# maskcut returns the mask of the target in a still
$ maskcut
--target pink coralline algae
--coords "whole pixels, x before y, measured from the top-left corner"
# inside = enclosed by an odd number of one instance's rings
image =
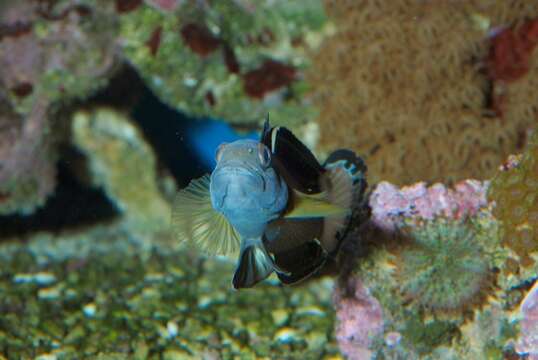
[[[529,360],[538,360],[538,280],[533,286],[520,305],[520,313],[522,317],[520,324],[520,332],[519,339],[516,346],[516,351],[520,354],[527,354]]]
[[[372,210],[372,221],[375,226],[385,231],[393,231],[402,218],[420,218],[430,220],[438,216],[444,216],[450,218],[459,219],[476,214],[477,210],[488,205],[486,195],[489,181],[465,180],[458,183],[451,189],[442,184],[438,183],[429,186],[424,182],[401,188],[387,182],[379,183],[370,198],[370,206]]]
[[[178,7],[184,3],[184,1],[178,0],[146,0],[145,2],[149,5],[166,12],[171,12],[175,11]]]
[[[350,360],[363,360],[370,359],[372,355],[372,351],[370,349],[375,338],[383,334],[384,327],[382,309],[380,304],[363,285],[359,279],[349,279],[350,285],[355,288],[354,296],[347,297],[343,295],[343,289],[338,289],[335,294],[334,299],[337,320],[336,333],[336,338],[339,344],[341,352]]]

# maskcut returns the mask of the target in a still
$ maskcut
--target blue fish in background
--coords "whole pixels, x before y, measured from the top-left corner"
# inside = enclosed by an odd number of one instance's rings
[[[317,272],[330,257],[334,257],[345,234],[350,225],[354,199],[356,191],[364,191],[365,182],[360,180],[364,178],[366,167],[363,161],[349,150],[339,150],[332,153],[322,167],[311,152],[285,127],[270,127],[267,119],[260,140],[244,139],[222,144],[218,147],[216,155],[216,166],[213,172],[193,181],[175,197],[172,216],[174,236],[178,241],[184,241],[208,254],[238,254],[238,261],[232,282],[235,289],[253,286],[275,272],[282,283],[291,284],[298,282]]]

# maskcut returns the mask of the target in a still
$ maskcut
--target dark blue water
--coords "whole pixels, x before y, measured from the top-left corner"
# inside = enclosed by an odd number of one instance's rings
[[[147,139],[151,143],[163,165],[168,168],[180,186],[186,186],[191,179],[199,177],[206,173],[211,172],[215,165],[215,150],[222,142],[231,142],[243,138],[259,139],[259,131],[252,131],[245,134],[239,134],[225,122],[217,119],[201,118],[195,119],[173,109],[161,102],[147,89],[133,112],[133,116],[141,127]]]

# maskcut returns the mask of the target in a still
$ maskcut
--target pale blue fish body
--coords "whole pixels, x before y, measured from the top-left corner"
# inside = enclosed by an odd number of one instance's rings
[[[288,189],[283,179],[270,166],[270,157],[264,162],[260,157],[260,151],[259,147],[264,145],[252,140],[240,140],[233,143],[226,144],[218,155],[217,164],[211,175],[210,189],[211,201],[214,208],[225,216],[243,239],[261,238],[268,222],[279,217],[286,207],[288,199]]]
[[[210,186],[210,195],[213,208],[224,215],[241,237],[241,252],[236,272],[233,282],[235,287],[249,286],[263,278],[273,271],[273,261],[266,251],[262,240],[267,224],[281,215],[286,208],[288,200],[288,189],[286,184],[270,165],[271,155],[269,149],[259,142],[251,140],[240,140],[235,142],[221,146],[217,153],[217,165],[211,175]]]

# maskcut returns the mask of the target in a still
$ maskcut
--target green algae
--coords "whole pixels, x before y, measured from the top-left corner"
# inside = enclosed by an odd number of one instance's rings
[[[513,281],[507,281],[501,271],[510,253],[501,247],[500,224],[491,214],[491,209],[484,208],[473,217],[463,220],[436,219],[429,221],[403,223],[401,231],[390,238],[378,238],[376,244],[369,249],[368,256],[358,263],[357,273],[383,307],[384,324],[387,331],[397,333],[402,339],[396,344],[390,345],[382,341],[374,342],[372,349],[377,357],[391,359],[419,358],[428,359],[495,359],[506,354],[517,335],[518,322],[511,313],[521,301],[522,293],[514,287]],[[483,279],[478,283],[469,280],[465,273],[475,268],[477,262]],[[469,288],[463,290],[457,286],[458,281]],[[459,299],[455,297],[458,293],[464,297]],[[475,292],[470,298],[469,292]]]
[[[110,249],[105,253],[91,251],[80,258],[50,259],[22,246],[11,256],[3,257],[0,269],[0,290],[4,296],[0,300],[0,307],[6,315],[0,319],[0,347],[9,358],[27,357],[45,353],[54,354],[61,358],[105,356],[133,356],[153,358],[184,355],[197,358],[208,348],[225,358],[231,358],[243,353],[255,357],[284,355],[293,358],[302,354],[308,358],[320,358],[323,354],[336,352],[335,344],[330,339],[332,333],[333,315],[330,302],[316,304],[323,316],[295,315],[300,308],[289,304],[288,298],[294,293],[310,294],[317,287],[285,288],[266,283],[250,291],[233,291],[229,282],[234,267],[227,262],[194,258],[183,252],[154,248],[149,251],[140,248]],[[294,330],[293,341],[281,341],[278,334],[282,329],[275,325],[271,313],[275,307],[283,308],[289,315],[287,327]],[[45,271],[54,276],[54,284],[18,283],[12,281],[22,269],[26,273]],[[39,298],[39,292],[52,287],[58,289],[56,297]],[[207,297],[206,305],[200,305],[200,297]],[[125,242],[129,240],[116,237],[112,241]],[[212,288],[206,287],[204,279],[209,279]],[[306,316],[314,322],[300,321]],[[183,269],[181,273],[175,272],[176,267]]]
[[[119,28],[116,16],[110,9],[110,5],[97,1],[86,1],[82,7],[87,7],[87,13],[74,15],[73,5],[63,1],[57,1],[49,8],[47,13],[41,13],[31,24],[31,32],[23,39],[32,45],[33,49],[26,56],[33,59],[38,68],[32,69],[36,73],[30,76],[32,91],[26,96],[18,96],[14,93],[7,92],[8,96],[16,111],[21,114],[27,114],[40,96],[45,96],[49,103],[66,104],[74,100],[83,100],[105,86],[118,59],[115,45],[112,39],[116,38]],[[0,47],[0,53],[4,52],[6,56],[10,55],[12,45],[9,42]]]

